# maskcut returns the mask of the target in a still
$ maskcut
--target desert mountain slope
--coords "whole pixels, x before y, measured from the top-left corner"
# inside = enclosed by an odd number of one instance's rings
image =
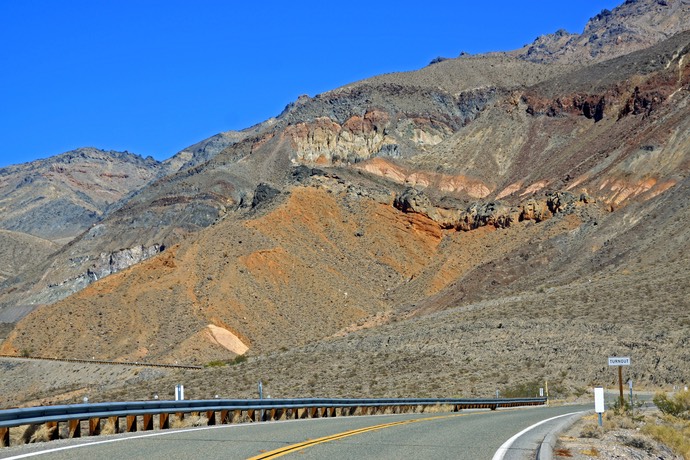
[[[218,345],[208,325],[221,326],[249,346],[250,360],[242,366],[183,377],[193,397],[210,397],[232,383],[231,395],[252,396],[255,382],[242,375],[260,376],[270,383],[272,394],[284,396],[374,396],[441,395],[488,396],[496,388],[504,391],[549,380],[553,393],[562,395],[616,378],[605,365],[606,355],[632,355],[636,363],[631,375],[640,387],[687,381],[688,305],[688,228],[673,223],[688,218],[687,183],[679,184],[674,192],[613,212],[583,204],[542,222],[524,221],[506,229],[482,228],[468,232],[444,231],[423,216],[398,211],[331,179],[317,177],[311,187],[301,187],[244,223],[227,221],[205,230],[155,258],[100,281],[67,300],[34,311],[18,325],[3,346],[2,352],[29,350],[36,354],[113,359],[197,362],[233,359],[235,353]],[[128,385],[127,396],[150,397],[150,383]],[[157,382],[163,388],[177,377]],[[83,340],[90,347],[73,347]]]
[[[474,200],[514,195],[513,202],[543,189],[573,188],[574,193],[607,183],[608,197],[618,205],[631,195],[659,193],[676,181],[659,173],[649,178],[646,167],[640,167],[638,177],[626,182],[599,172],[606,164],[624,177],[630,172],[624,168],[635,156],[650,163],[661,151],[645,154],[672,139],[669,155],[682,162],[685,139],[684,88],[687,83],[686,36],[681,35],[645,52],[622,58],[619,64],[591,68],[593,72],[575,71],[556,66],[556,70],[544,72],[545,65],[528,63],[503,56],[470,57],[440,63],[418,71],[374,78],[312,98],[301,98],[277,118],[219,142],[230,144],[222,150],[196,159],[207,161],[159,179],[127,199],[118,210],[51,260],[23,278],[31,285],[20,289],[22,296],[0,296],[0,305],[49,303],[84,287],[89,281],[119,270],[125,265],[106,263],[113,253],[132,250],[152,254],[160,248],[175,244],[183,234],[208,226],[234,210],[251,205],[258,183],[266,183],[278,191],[284,187],[294,164],[339,165],[358,163],[354,166],[398,183],[425,187],[462,200]],[[668,133],[649,115],[651,110],[668,117]],[[593,86],[586,83],[601,72],[613,74]],[[552,88],[558,87],[559,75],[567,83],[556,97]],[[599,143],[596,153],[582,146]],[[605,119],[599,121],[596,107],[600,107]],[[588,84],[596,91],[581,92]],[[646,137],[634,139],[638,130]],[[204,145],[216,145],[211,139]],[[620,77],[614,72],[620,66]]]
[[[690,196],[690,33],[683,31],[686,14],[672,28],[666,6],[682,12],[687,3],[639,1],[626,3],[587,28],[602,37],[623,23],[632,30],[644,23],[660,34],[650,42],[636,41],[624,54],[605,50],[590,59],[529,62],[519,56],[500,54],[446,60],[421,70],[375,77],[312,97],[301,97],[279,116],[239,134],[228,133],[193,146],[177,158],[171,172],[130,194],[102,219],[42,263],[20,272],[11,288],[0,291],[0,309],[26,313],[0,345],[2,353],[139,361],[201,363],[247,355],[251,359],[231,376],[281,369],[285,392],[301,391],[323,395],[407,395],[463,393],[480,380],[505,389],[544,378],[559,384],[566,393],[608,378],[602,357],[618,353],[635,355],[635,378],[649,386],[688,381],[689,244],[687,203]],[[316,365],[341,386],[315,387],[304,374]],[[223,374],[211,371],[199,374],[198,384]]]
[[[58,249],[59,245],[53,242],[22,233],[0,230],[0,268],[0,282],[12,277],[32,266],[37,265]]]
[[[182,150],[163,162],[164,175],[169,175],[181,170],[192,168],[207,161],[212,158],[225,148],[236,143],[245,137],[245,133],[234,131],[229,131],[215,134],[209,138],[188,147]]]
[[[616,205],[641,194],[647,196],[662,192],[685,175],[689,166],[686,153],[690,145],[687,89],[690,82],[688,59],[690,48],[690,33],[685,32],[647,50],[637,52],[580,70],[575,70],[519,91],[488,106],[475,121],[462,128],[448,140],[409,160],[406,174],[398,174],[408,183],[432,184],[448,193],[470,193],[477,189],[487,198],[521,198],[542,189],[565,189],[577,192],[585,190]],[[361,167],[373,172],[381,169],[381,160]],[[475,178],[472,189],[461,178]]]
[[[93,148],[82,148],[46,159],[24,164],[11,166],[0,169],[0,227],[8,230],[25,233],[54,241],[69,240],[85,230],[102,216],[108,207],[156,177],[158,162],[151,158],[145,159],[127,152],[104,151]]]

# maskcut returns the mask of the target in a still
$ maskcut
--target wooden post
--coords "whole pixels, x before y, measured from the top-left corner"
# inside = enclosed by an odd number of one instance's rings
[[[143,431],[149,431],[153,430],[153,414],[143,414],[142,419],[143,417]]]
[[[622,366],[619,365],[618,368],[619,387],[620,393],[620,409],[623,410],[624,406],[624,395],[623,391],[622,370]]]
[[[68,423],[69,438],[77,438],[81,437],[81,425],[80,420],[69,420]]]
[[[9,447],[10,445],[9,427],[0,427],[0,447]]]
[[[126,418],[126,432],[136,432],[137,430],[137,416],[135,415],[127,415]]]
[[[226,409],[220,411],[220,424],[227,424],[232,422],[233,421],[229,418],[230,416],[230,411]]]
[[[59,439],[59,426],[58,422],[48,422],[44,424],[49,431],[49,439],[51,440],[55,440]]]
[[[216,425],[216,418],[215,411],[207,411],[206,414],[208,421],[208,426]]]
[[[100,418],[93,418],[89,419],[89,436],[95,436],[100,435],[101,430],[100,423]]]
[[[171,414],[166,413],[162,413],[160,414],[159,415],[159,426],[161,430],[164,429],[169,429],[170,425],[169,424],[169,415]]]
[[[113,416],[108,418],[109,423],[111,423],[115,432],[115,433],[119,433],[119,417],[117,416]]]

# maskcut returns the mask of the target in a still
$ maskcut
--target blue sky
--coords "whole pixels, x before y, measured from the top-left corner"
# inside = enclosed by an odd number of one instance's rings
[[[82,146],[129,151],[161,160],[194,143],[222,131],[245,128],[277,114],[300,94],[314,95],[359,79],[382,73],[419,69],[438,56],[455,57],[462,51],[474,53],[515,49],[540,36],[561,29],[581,33],[588,19],[605,8],[612,9],[623,0],[528,1],[524,0],[406,2],[402,1],[294,2],[264,2],[149,0],[0,0],[0,167],[55,155]]]

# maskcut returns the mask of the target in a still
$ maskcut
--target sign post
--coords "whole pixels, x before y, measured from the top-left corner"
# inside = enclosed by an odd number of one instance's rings
[[[620,397],[619,401],[621,409],[624,407],[624,395],[623,391],[622,370],[622,366],[630,366],[631,362],[630,357],[608,357],[608,366],[618,366],[619,389]]]

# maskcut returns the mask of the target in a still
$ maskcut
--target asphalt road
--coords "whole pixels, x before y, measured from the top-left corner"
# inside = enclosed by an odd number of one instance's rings
[[[424,458],[445,459],[492,459],[501,446],[518,432],[541,421],[564,414],[590,409],[592,407],[566,406],[549,408],[545,407],[491,411],[469,411],[456,414],[415,414],[330,418],[254,424],[226,425],[197,429],[160,431],[134,434],[56,441],[43,445],[19,446],[0,450],[0,458],[72,459],[77,458],[101,459],[112,458],[180,459],[191,458],[220,459],[246,459],[254,457],[277,458],[268,455],[273,451],[306,442],[311,443],[284,454],[281,458],[338,460],[370,458],[375,459]],[[515,441],[505,452],[505,460],[535,458],[535,450],[550,426],[546,422]],[[336,439],[319,441],[324,437],[333,437]],[[362,432],[351,433],[354,429]]]

